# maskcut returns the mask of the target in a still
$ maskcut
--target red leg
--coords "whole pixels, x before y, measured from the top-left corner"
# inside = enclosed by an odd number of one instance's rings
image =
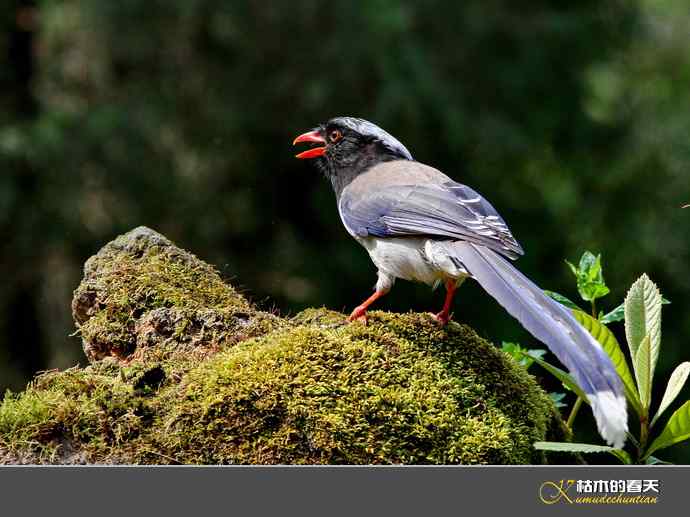
[[[445,282],[446,294],[444,305],[442,311],[435,315],[434,317],[443,327],[450,321],[451,317],[450,312],[454,295],[457,289],[456,280],[448,280]]]
[[[385,295],[388,291],[377,291],[361,304],[353,310],[351,314],[347,319],[350,321],[361,320],[366,324],[366,313],[369,306],[375,301],[379,298]]]

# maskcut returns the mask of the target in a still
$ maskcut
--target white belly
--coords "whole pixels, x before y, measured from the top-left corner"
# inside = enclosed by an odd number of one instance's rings
[[[448,257],[447,253],[432,240],[421,237],[382,238],[368,237],[356,239],[367,249],[372,260],[380,272],[391,277],[433,285],[438,282],[451,278],[460,279],[467,276],[467,271],[453,263]]]

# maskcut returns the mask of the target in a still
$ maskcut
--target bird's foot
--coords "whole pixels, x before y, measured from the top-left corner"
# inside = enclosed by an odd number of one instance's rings
[[[436,314],[431,314],[432,318],[441,326],[446,326],[448,323],[452,318],[452,314],[448,312],[442,311]]]
[[[366,308],[361,306],[357,306],[359,307],[355,308],[347,319],[348,322],[358,321],[366,325],[368,323],[367,312]]]

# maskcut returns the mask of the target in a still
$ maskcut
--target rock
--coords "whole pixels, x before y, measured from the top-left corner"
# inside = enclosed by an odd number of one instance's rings
[[[90,366],[41,374],[20,394],[7,396],[0,407],[0,463],[360,464],[498,464],[545,463],[545,456],[532,448],[533,441],[568,439],[568,434],[554,406],[527,371],[466,326],[453,323],[442,329],[426,314],[371,313],[368,325],[346,323],[342,314],[322,309],[310,309],[289,320],[256,309],[208,265],[148,228],[138,228],[114,240],[86,262],[83,280],[74,295],[73,312]]]
[[[84,277],[74,294],[72,306],[74,320],[79,328],[85,354],[92,362],[108,356],[127,358],[155,344],[173,342],[176,349],[182,344],[194,347],[215,347],[230,340],[237,341],[261,334],[280,324],[280,320],[273,315],[257,311],[229,285],[224,283],[213,268],[193,255],[177,247],[159,233],[145,227],[139,227],[115,239],[87,261],[84,268]]]

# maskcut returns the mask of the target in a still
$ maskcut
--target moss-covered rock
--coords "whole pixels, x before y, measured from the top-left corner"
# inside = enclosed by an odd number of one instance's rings
[[[172,343],[175,350],[201,347],[208,348],[262,334],[281,325],[281,320],[272,315],[256,310],[228,284],[224,283],[213,268],[193,255],[177,247],[160,234],[145,227],[139,227],[117,238],[105,246],[85,263],[83,280],[75,291],[72,304],[73,316],[81,334],[84,351],[90,362],[109,356],[128,359],[136,352],[143,355],[148,347]]]
[[[152,231],[141,227],[111,242],[86,263],[84,280],[75,293],[73,308],[90,366],[39,375],[21,395],[7,395],[0,408],[0,462],[35,463],[301,463],[431,463],[504,464],[545,462],[543,455],[532,448],[533,441],[568,438],[553,404],[524,369],[464,325],[454,324],[442,329],[426,314],[371,313],[368,324],[346,324],[344,315],[323,309],[310,309],[289,320],[257,310],[222,280],[211,267]]]
[[[544,437],[554,415],[553,406],[526,371],[465,326],[454,324],[443,330],[427,315],[371,313],[368,325],[333,325],[333,319],[342,323],[344,316],[323,311],[309,311],[305,324],[246,343],[222,353],[192,371],[179,391],[175,409],[166,416],[164,427],[175,431],[165,436],[162,445],[170,453],[186,462],[290,463],[521,463],[540,462],[542,457],[533,450],[532,443]],[[329,324],[319,324],[319,313]]]

